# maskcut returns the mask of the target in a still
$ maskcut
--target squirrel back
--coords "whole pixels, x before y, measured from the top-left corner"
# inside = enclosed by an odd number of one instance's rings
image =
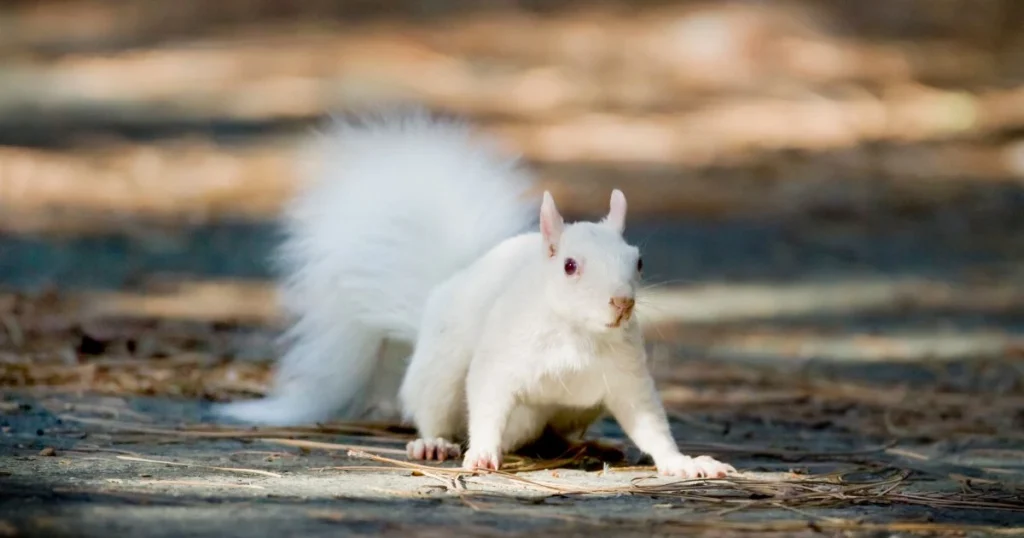
[[[253,423],[289,425],[323,421],[336,416],[351,418],[396,413],[396,395],[405,360],[417,334],[429,292],[436,286],[502,241],[536,226],[536,200],[531,198],[532,177],[518,166],[517,159],[506,156],[460,121],[437,118],[422,110],[385,113],[350,121],[336,120],[312,148],[308,181],[284,209],[284,239],[276,261],[281,274],[280,299],[290,325],[282,338],[287,350],[278,363],[271,392],[266,399],[222,405],[217,414]]]

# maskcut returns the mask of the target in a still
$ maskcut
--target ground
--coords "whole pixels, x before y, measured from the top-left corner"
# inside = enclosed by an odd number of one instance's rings
[[[389,425],[328,424],[321,428],[253,430],[209,423],[209,401],[255,394],[264,388],[276,318],[238,322],[159,319],[160,307],[135,313],[117,268],[131,258],[139,268],[168,257],[147,252],[144,242],[122,242],[81,291],[69,279],[67,289],[7,295],[2,446],[0,528],[16,536],[100,536],[115,532],[138,536],[247,536],[255,534],[496,535],[526,532],[564,535],[680,533],[730,535],[769,531],[785,536],[860,533],[1024,533],[1022,447],[1024,411],[1020,330],[1021,296],[1011,262],[1021,256],[1014,218],[998,229],[952,226],[939,219],[920,219],[876,227],[821,221],[816,224],[637,222],[629,236],[644,245],[657,284],[647,293],[652,359],[679,444],[687,453],[706,453],[733,463],[742,475],[722,482],[678,482],[656,477],[635,449],[626,463],[604,466],[595,460],[515,461],[502,475],[461,475],[454,464],[408,467],[402,449],[411,432]],[[173,255],[193,260],[192,274],[227,272],[231,267],[255,280],[262,276],[266,228],[195,229]],[[61,265],[28,266],[25,262],[47,258],[48,242],[20,244],[17,258],[5,257],[9,278],[29,289]],[[218,302],[226,314],[233,294],[207,292],[177,298],[198,312],[210,311],[201,300]],[[178,314],[173,281],[147,297]],[[197,246],[216,236],[240,247],[220,257]],[[590,437],[623,440],[622,432],[609,419],[592,428]],[[97,296],[102,275],[119,296]],[[769,256],[767,245],[786,245],[786,255]]]
[[[32,0],[0,4],[0,507],[0,536],[520,535],[965,535],[1024,535],[1024,32],[1024,3],[1019,0],[780,1],[602,0],[375,2]],[[466,117],[521,155],[569,215],[596,215],[605,209],[611,188],[623,188],[630,200],[629,238],[642,247],[650,285],[639,306],[658,383],[683,451],[726,459],[742,473],[725,481],[680,483],[656,478],[639,454],[607,467],[591,458],[514,462],[500,474],[463,476],[451,464],[409,467],[400,449],[412,433],[395,425],[335,423],[306,428],[254,430],[209,422],[209,402],[260,395],[265,389],[280,327],[267,261],[277,236],[270,223],[298,183],[302,143],[328,114],[384,99],[412,100]],[[626,441],[613,421],[594,426],[589,437]]]

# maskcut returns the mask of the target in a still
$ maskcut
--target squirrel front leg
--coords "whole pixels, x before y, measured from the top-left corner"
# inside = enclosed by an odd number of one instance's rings
[[[515,404],[514,394],[506,387],[501,387],[500,377],[492,376],[485,380],[477,380],[471,375],[467,380],[468,414],[468,430],[469,442],[462,466],[467,470],[486,469],[499,470],[503,460],[502,437]]]
[[[736,471],[732,466],[713,459],[708,456],[690,457],[680,452],[671,433],[666,414],[650,373],[641,362],[629,369],[608,377],[616,381],[606,397],[605,406],[639,449],[652,457],[659,473],[686,478],[719,478]]]

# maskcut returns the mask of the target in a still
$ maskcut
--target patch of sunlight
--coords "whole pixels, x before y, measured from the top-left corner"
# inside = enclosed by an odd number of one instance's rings
[[[1024,344],[1024,335],[1015,335],[994,331],[963,332],[948,330],[930,331],[902,331],[885,335],[852,333],[834,336],[793,336],[788,334],[747,336],[716,339],[720,342],[703,349],[703,353],[711,358],[753,359],[767,357],[782,357],[792,359],[821,359],[840,362],[915,362],[925,360],[953,360],[1002,354],[1007,350]]]
[[[198,281],[174,283],[161,290],[149,292],[86,292],[80,297],[87,317],[108,318],[164,318],[200,321],[239,321],[263,323],[275,323],[279,316],[276,292],[271,282],[232,280],[215,281]]]
[[[964,331],[950,326],[867,334],[853,320],[836,331],[842,315],[853,317],[869,313],[904,313],[909,320],[929,310],[944,309],[981,313],[1024,306],[1024,289],[1005,283],[961,285],[918,279],[889,279],[880,278],[780,285],[758,284],[733,285],[719,284],[702,286],[654,288],[644,291],[640,299],[640,317],[647,333],[680,344],[693,346],[709,357],[742,359],[773,358],[805,359],[812,358],[840,361],[915,361],[929,359],[949,360],[998,354],[1024,346],[1024,335],[997,329]],[[797,327],[770,327],[772,320],[796,323]]]
[[[640,292],[639,301],[644,322],[655,324],[690,323],[718,323],[786,317],[853,313],[868,311],[889,310],[914,306],[934,308],[941,307],[993,307],[1024,303],[1024,288],[1001,283],[977,284],[959,286],[944,282],[921,279],[897,279],[880,277],[818,282],[786,284],[713,284],[697,286],[680,286],[652,287]]]
[[[997,354],[1024,347],[1024,335],[994,330],[965,331],[949,326],[931,329],[897,330],[880,334],[866,334],[853,323],[836,333],[834,317],[823,326],[820,317],[882,313],[922,311],[945,308],[961,308],[974,312],[995,311],[1024,304],[1024,291],[1001,284],[978,284],[966,286],[916,279],[879,279],[850,279],[831,283],[761,284],[725,284],[647,289],[640,296],[640,320],[648,337],[699,348],[705,356],[737,359],[776,358],[800,359],[815,358],[839,361],[912,361],[928,359],[948,360]],[[87,292],[80,296],[86,318],[158,318],[213,322],[217,321],[244,322],[277,325],[282,321],[273,283],[268,281],[217,280],[173,282],[142,292]],[[799,328],[764,326],[772,321],[798,322]]]

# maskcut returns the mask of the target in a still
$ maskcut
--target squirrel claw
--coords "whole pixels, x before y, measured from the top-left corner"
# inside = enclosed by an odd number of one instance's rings
[[[458,458],[461,454],[461,446],[439,437],[435,439],[425,439],[421,438],[407,443],[407,455],[410,460],[425,460],[430,461],[434,460],[443,462],[449,458]]]
[[[463,468],[468,471],[483,470],[499,470],[502,462],[502,458],[499,452],[487,450],[475,450],[471,448],[467,453],[463,461]]]

